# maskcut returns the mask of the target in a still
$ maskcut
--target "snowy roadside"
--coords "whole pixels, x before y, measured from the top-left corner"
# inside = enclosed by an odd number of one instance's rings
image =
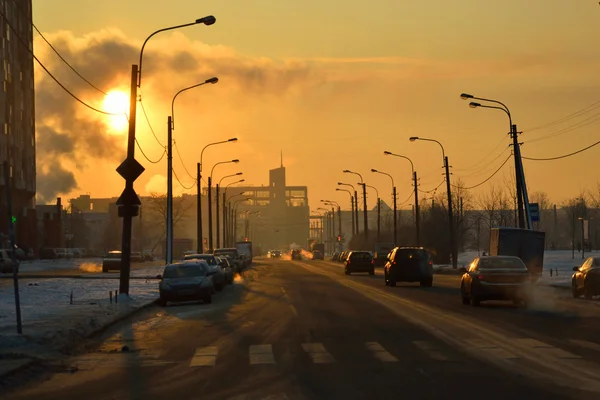
[[[67,350],[78,341],[111,324],[128,316],[142,308],[152,304],[158,297],[158,282],[154,279],[144,279],[153,277],[162,272],[162,265],[132,271],[130,283],[130,299],[121,294],[116,302],[115,296],[119,286],[118,274],[86,274],[77,279],[67,278],[34,279],[20,278],[20,297],[23,335],[17,334],[14,292],[12,285],[3,285],[0,290],[0,358],[14,358],[21,355],[37,358],[54,352]]]

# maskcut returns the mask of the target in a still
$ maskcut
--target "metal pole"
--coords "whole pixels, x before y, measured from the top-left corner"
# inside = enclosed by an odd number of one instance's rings
[[[359,229],[359,217],[358,198],[357,192],[355,189],[354,193],[355,209],[355,218],[356,228],[356,232],[357,236],[360,232]]]
[[[208,223],[209,221],[208,227],[209,233],[208,231],[209,243],[209,253],[213,253],[213,237],[212,214],[212,176],[208,176]]]
[[[364,211],[363,209],[364,222],[365,238],[368,239],[368,212],[367,205],[366,188],[366,184],[362,183],[363,191],[363,203]]]
[[[338,204],[338,233],[340,237],[340,241],[342,237],[342,225],[341,212],[341,208]],[[341,240],[338,245],[338,247],[341,247]],[[335,248],[334,251],[335,253]]]
[[[581,228],[582,238],[581,242],[582,254],[582,259],[585,259],[585,234],[584,223],[584,219],[582,216],[581,223]]]
[[[197,163],[197,177],[196,175],[197,183],[197,253],[203,253],[203,246],[202,231],[201,224],[202,226],[201,205],[201,180],[200,163]]]
[[[10,255],[11,257],[13,277],[13,282],[16,312],[17,332],[18,334],[22,334],[22,324],[20,304],[19,282],[18,277],[18,273],[16,261],[15,239],[14,226],[12,216],[12,206],[11,185],[12,185],[10,173],[10,168],[7,161],[3,162],[4,175],[5,189],[7,201],[7,211],[9,232],[9,236],[11,247]]]
[[[219,222],[220,218],[219,201],[219,185],[217,182],[216,187],[216,194],[215,198],[216,208],[216,248],[220,248],[220,226]]]
[[[352,234],[353,236],[356,234],[355,231],[355,221],[354,202],[354,197],[351,193],[351,214]]]
[[[393,217],[394,237],[394,245],[398,247],[398,242],[397,235],[398,231],[397,230],[397,195],[396,188],[394,185],[393,190],[393,213],[394,213]]]
[[[380,240],[380,236],[381,232],[380,227],[380,209],[381,201],[379,197],[377,199],[377,237],[378,243]]]
[[[420,213],[418,195],[418,185],[417,172],[413,170],[414,189],[415,202],[414,200],[415,213],[416,235],[416,245],[420,247]]]
[[[226,188],[225,190],[222,197],[222,204],[223,212],[222,210],[223,216],[223,247],[227,247],[227,234],[228,228],[227,223],[228,223],[227,219],[226,198]]]
[[[166,223],[167,227],[166,244],[167,251],[166,252],[166,263],[168,264],[172,263],[173,256],[172,252],[173,238],[173,181],[172,156],[172,117],[168,115],[168,126],[167,149],[167,216]]]
[[[446,176],[448,203],[449,222],[450,238],[452,261],[453,268],[456,269],[457,267],[457,258],[458,256],[454,226],[453,208],[452,201],[451,188],[448,157],[445,155],[444,160]]]
[[[523,208],[522,185],[521,178],[519,158],[519,152],[518,147],[519,147],[517,130],[515,125],[511,125],[511,137],[513,141],[513,151],[515,167],[515,175],[517,202],[517,209],[519,221],[519,228],[523,229],[525,228],[525,224]]]

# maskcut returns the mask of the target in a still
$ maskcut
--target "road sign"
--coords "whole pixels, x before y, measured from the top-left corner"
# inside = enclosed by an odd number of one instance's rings
[[[529,210],[531,218],[532,221],[535,222],[540,220],[539,205],[538,203],[530,203],[529,206]]]
[[[132,188],[128,188],[126,187],[119,198],[117,200],[116,204],[120,206],[129,205],[141,205],[141,202],[134,189]]]
[[[132,182],[136,180],[145,170],[145,169],[138,161],[133,158],[128,158],[122,162],[116,170],[126,181],[130,181]]]

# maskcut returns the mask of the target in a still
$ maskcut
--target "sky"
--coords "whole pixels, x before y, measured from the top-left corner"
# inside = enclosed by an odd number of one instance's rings
[[[134,185],[139,195],[166,191],[166,158],[155,164],[163,152],[172,99],[178,91],[217,75],[220,83],[192,89],[178,96],[174,108],[174,151],[175,193],[195,193],[194,179],[202,148],[209,143],[235,137],[240,141],[208,148],[203,157],[203,177],[217,162],[240,158],[240,164],[222,164],[215,168],[214,180],[241,171],[247,184],[268,184],[268,170],[279,166],[281,151],[289,185],[308,185],[310,208],[317,208],[320,199],[334,200],[349,208],[348,194],[334,191],[339,181],[356,184],[359,177],[342,173],[346,169],[361,173],[366,183],[377,187],[383,200],[391,203],[391,179],[369,171],[373,168],[392,174],[398,190],[398,202],[410,207],[411,164],[400,158],[383,156],[384,149],[411,158],[420,177],[420,190],[444,189],[442,151],[435,143],[408,140],[412,135],[440,141],[450,161],[453,183],[460,179],[467,187],[481,184],[510,156],[507,116],[501,110],[469,108],[461,93],[499,100],[507,105],[520,132],[524,157],[545,158],[568,154],[600,140],[600,37],[600,4],[591,0],[477,0],[385,0],[330,2],[311,0],[198,1],[114,0],[33,0],[35,25],[69,63],[100,91],[78,78],[37,35],[33,50],[45,66],[78,98],[100,110],[122,112],[118,100],[129,95],[131,64],[137,64],[143,39],[158,29],[187,23],[211,14],[218,20],[213,26],[197,25],[155,35],[144,48],[141,97],[149,124],[138,102],[137,137],[144,154],[136,147],[136,158],[147,169]],[[94,197],[119,196],[125,182],[114,170],[125,157],[127,126],[125,116],[107,116],[86,108],[64,92],[42,69],[36,68],[36,113],[39,201],[51,201],[57,196],[71,198],[87,192]],[[597,166],[599,146],[572,157],[554,161],[523,161],[529,192],[545,191],[556,204],[595,188],[600,179]],[[510,161],[491,179],[471,191],[477,196],[490,192],[492,185],[505,188],[514,173]],[[375,206],[375,195],[369,195],[369,207]]]

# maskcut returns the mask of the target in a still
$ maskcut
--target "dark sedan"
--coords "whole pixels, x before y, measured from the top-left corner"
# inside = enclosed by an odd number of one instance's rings
[[[469,269],[461,268],[464,273],[461,280],[461,296],[463,304],[470,304],[474,306],[479,306],[481,301],[492,300],[512,300],[515,304],[526,306],[528,301],[528,290],[531,282],[529,272],[521,259],[517,257],[507,256],[484,256],[476,258],[470,265]]]
[[[205,303],[211,303],[213,290],[214,290],[213,283],[208,274],[208,265],[205,261],[199,260],[194,262],[185,262],[170,264],[165,267],[163,274],[157,277],[160,279],[159,290],[160,295],[159,302],[163,306],[170,302],[201,300]]]
[[[574,298],[578,298],[583,295],[587,298],[592,298],[593,296],[600,295],[600,257],[590,257],[579,267],[573,267],[574,272],[572,276],[572,293]]]
[[[349,275],[354,272],[367,272],[371,275],[375,275],[374,266],[374,261],[373,257],[371,253],[367,251],[351,251],[348,256],[345,262],[345,274]]]
[[[213,277],[214,285],[217,290],[222,290],[226,283],[226,279],[225,274],[219,264],[216,257],[211,254],[188,254],[184,256],[184,260],[204,260],[208,265],[209,271],[209,275]]]

